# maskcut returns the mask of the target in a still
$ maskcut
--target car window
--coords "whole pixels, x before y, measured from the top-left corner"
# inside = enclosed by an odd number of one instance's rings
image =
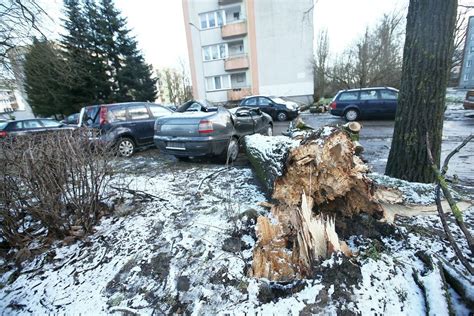
[[[12,131],[19,130],[23,129],[23,122],[11,122],[8,127],[8,129]]]
[[[360,94],[360,100],[374,100],[378,99],[377,91],[375,90],[369,90],[365,91],[361,91]]]
[[[37,128],[41,128],[43,127],[40,123],[39,121],[35,120],[31,120],[27,121],[23,121],[23,127],[24,129]]]
[[[167,115],[171,113],[171,111],[170,110],[165,108],[161,106],[155,105],[149,105],[149,108],[151,112],[153,117],[159,117]]]
[[[41,120],[41,123],[46,127],[58,127],[62,125],[59,122],[51,120]]]
[[[186,111],[192,112],[196,112],[201,111],[203,107],[202,106],[202,105],[196,102],[193,102],[187,109]]]
[[[111,108],[109,112],[108,110],[108,118],[107,118],[109,122],[125,121],[127,120],[126,109],[125,107],[113,107],[115,108]]]
[[[261,116],[262,114],[263,113],[259,110],[261,109],[251,109],[250,112],[252,116]]]
[[[8,122],[0,122],[0,130],[6,129],[5,128],[8,124]]]
[[[262,106],[267,106],[271,104],[271,101],[270,100],[266,98],[260,97],[259,100],[259,105]]]
[[[383,99],[396,100],[398,99],[398,95],[396,91],[388,90],[382,90],[380,91],[381,95],[382,100]]]
[[[250,106],[256,106],[257,104],[257,98],[250,98],[245,101],[245,105]]]
[[[342,101],[353,101],[358,99],[358,92],[343,92],[345,93],[341,93],[339,100]]]
[[[131,119],[134,120],[148,119],[151,117],[150,116],[147,109],[144,105],[138,105],[134,106],[131,106],[128,108],[128,112],[130,116]]]

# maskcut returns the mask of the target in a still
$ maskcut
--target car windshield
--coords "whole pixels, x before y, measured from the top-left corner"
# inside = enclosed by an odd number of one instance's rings
[[[271,97],[271,100],[275,102],[276,103],[286,103],[286,101],[279,97]]]
[[[8,124],[8,122],[0,122],[0,130],[3,130]]]

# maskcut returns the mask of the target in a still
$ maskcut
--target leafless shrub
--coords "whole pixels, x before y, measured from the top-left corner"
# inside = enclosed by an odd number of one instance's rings
[[[12,246],[20,246],[26,241],[34,237],[34,231],[40,231],[46,228],[49,236],[59,238],[69,235],[81,235],[90,231],[101,215],[104,210],[105,188],[111,177],[110,155],[105,146],[92,146],[88,141],[86,131],[80,129],[73,131],[68,130],[38,135],[17,137],[3,142],[0,148],[0,208],[1,230],[4,239]]]

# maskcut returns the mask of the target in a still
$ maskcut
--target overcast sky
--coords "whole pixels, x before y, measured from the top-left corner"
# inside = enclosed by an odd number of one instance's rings
[[[177,66],[179,58],[187,60],[187,52],[181,0],[115,0],[117,7],[128,20],[128,25],[137,39],[140,47],[144,54],[147,62],[158,68]],[[331,53],[339,53],[356,40],[364,31],[366,27],[374,25],[385,13],[389,13],[395,10],[406,10],[409,0],[317,0],[314,9],[314,21],[315,35],[322,28],[328,28]],[[58,32],[61,24],[58,20],[61,14],[62,6],[62,0],[43,0],[48,13],[56,21],[51,28]]]

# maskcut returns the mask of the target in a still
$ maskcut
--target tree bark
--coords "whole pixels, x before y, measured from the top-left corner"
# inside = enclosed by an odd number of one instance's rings
[[[443,118],[445,107],[445,93],[449,76],[449,72],[453,48],[453,34],[456,20],[457,0],[410,0],[407,21],[403,63],[402,79],[395,124],[393,139],[386,169],[386,175],[410,181],[423,182],[432,182],[436,179],[427,158],[426,133],[430,134],[431,151],[436,165],[440,165],[440,158],[443,123]]]

